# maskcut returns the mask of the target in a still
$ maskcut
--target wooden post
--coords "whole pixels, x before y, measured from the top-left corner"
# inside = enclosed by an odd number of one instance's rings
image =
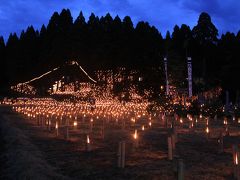
[[[176,144],[178,141],[178,135],[177,130],[177,126],[174,126],[173,132]]]
[[[164,115],[165,124],[165,128],[168,128],[168,120],[167,115]]]
[[[43,115],[41,115],[40,123],[41,127],[44,127],[45,123],[45,116]]]
[[[59,130],[57,129],[59,129],[58,122],[57,120],[55,126],[56,132],[56,136],[60,135],[59,134]]]
[[[138,134],[136,129],[133,136],[134,140],[134,148],[138,148],[139,146],[139,139]]]
[[[103,119],[103,122],[101,132],[101,138],[104,139],[105,137],[105,121]]]
[[[178,162],[178,178],[176,179],[180,180],[184,180],[184,164],[182,159],[179,159]]]
[[[66,122],[65,128],[66,130],[66,138],[68,141],[69,137],[69,119],[67,117]]]
[[[125,130],[125,119],[123,119],[122,122],[122,130]]]
[[[223,134],[221,131],[220,136],[218,140],[219,147],[219,151],[220,153],[224,152],[223,139]]]
[[[40,115],[37,114],[36,116],[37,126],[40,126]]]
[[[93,126],[93,122],[90,122],[90,132],[92,133]]]
[[[118,152],[118,168],[124,168],[125,166],[125,141],[121,141],[120,143],[119,141]]]
[[[198,126],[198,116],[195,116],[194,121],[194,127],[197,128]]]
[[[172,141],[172,137],[170,136],[169,135],[167,139],[168,143],[168,160],[173,160],[173,154]]]
[[[89,135],[87,135],[86,144],[86,150],[87,152],[91,151],[91,144],[90,140]]]
[[[228,125],[226,125],[225,130],[225,132],[226,136],[230,136]]]
[[[171,136],[172,140],[171,138],[172,143],[172,147],[173,153],[174,155],[176,145],[176,143],[175,145],[176,141],[175,138],[176,140],[174,133],[172,133]]]
[[[48,122],[48,130],[51,131],[51,119],[49,117]]]

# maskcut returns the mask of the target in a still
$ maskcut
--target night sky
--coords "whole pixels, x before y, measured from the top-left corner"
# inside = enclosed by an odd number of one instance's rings
[[[192,28],[197,22],[200,13],[204,11],[209,13],[212,18],[212,20],[218,29],[220,34],[230,31],[236,33],[240,30],[240,0],[163,0],[0,0],[0,35],[4,36],[5,40],[6,40],[10,32],[17,32],[18,34],[29,25],[32,25],[39,30],[42,24],[47,24],[54,11],[60,12],[63,8],[69,8],[71,11],[74,19],[78,16],[80,11],[82,10],[87,21],[91,12],[98,16],[103,16],[108,12],[113,16],[118,15],[122,18],[127,15],[131,17],[134,23],[142,20],[147,21],[152,25],[156,26],[164,36],[167,30],[173,31],[172,30],[175,24],[181,25],[182,24],[187,24]]]

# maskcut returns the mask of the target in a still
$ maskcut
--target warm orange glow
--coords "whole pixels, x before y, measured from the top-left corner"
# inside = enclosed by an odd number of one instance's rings
[[[136,138],[137,140],[138,134],[137,136],[137,131],[136,129],[133,136],[135,140]]]
[[[144,125],[142,125],[142,131],[146,130],[145,129]]]
[[[226,118],[224,118],[223,124],[226,125],[228,124],[228,122]]]
[[[181,117],[180,119],[180,123],[183,123],[183,119]]]
[[[55,127],[57,130],[58,128],[58,122],[56,122]]]
[[[90,139],[88,134],[87,136],[87,141],[88,145],[90,143]]]
[[[135,118],[131,118],[131,121],[135,123],[136,122]]]
[[[78,123],[76,122],[78,121],[74,121],[73,126],[76,127]]]
[[[235,165],[238,165],[238,153],[236,151],[235,155],[234,160]]]
[[[209,132],[209,128],[207,126],[206,131],[207,135]]]
[[[152,125],[151,120],[149,123],[150,128]]]

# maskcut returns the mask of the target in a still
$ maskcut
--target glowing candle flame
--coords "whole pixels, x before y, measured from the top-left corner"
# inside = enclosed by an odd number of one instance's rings
[[[137,130],[135,130],[133,137],[134,135],[134,139],[137,139]]]
[[[77,121],[73,121],[75,122],[73,124],[75,128],[77,125]]]
[[[151,120],[149,123],[150,128],[152,125]]]
[[[209,133],[209,128],[207,126],[206,131],[206,133]]]
[[[88,145],[90,143],[90,139],[88,134],[87,136],[87,141]]]
[[[131,121],[135,123],[135,118],[131,118]]]
[[[93,118],[91,118],[90,121],[93,122]]]
[[[236,152],[235,157],[235,164],[238,165],[238,154]]]
[[[55,127],[57,130],[58,128],[58,122],[56,122]]]
[[[225,120],[223,121],[224,125],[227,125],[228,123],[227,119],[223,119]]]
[[[146,130],[145,129],[144,125],[142,125],[142,131]]]
[[[181,117],[180,119],[180,123],[183,123],[183,121]]]

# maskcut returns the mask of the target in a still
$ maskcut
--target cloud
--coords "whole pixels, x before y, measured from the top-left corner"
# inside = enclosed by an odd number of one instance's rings
[[[221,0],[149,0],[80,0],[10,0],[0,0],[0,34],[4,35],[5,39],[6,39],[10,32],[17,32],[19,33],[28,26],[32,25],[37,28],[40,28],[42,24],[47,24],[54,11],[60,12],[63,8],[69,8],[71,11],[74,18],[78,16],[80,11],[82,10],[87,20],[91,12],[94,12],[97,16],[102,16],[109,12],[114,16],[118,15],[122,18],[127,15],[130,15],[135,25],[140,20],[146,21],[155,26],[165,35],[166,30],[172,30],[175,24],[181,25],[182,23],[187,24],[191,27],[196,26],[199,14],[204,11],[209,13],[212,18],[213,22],[219,30],[219,33],[230,31],[237,32],[240,28],[239,18],[240,16],[240,1],[236,0],[229,0],[225,1]]]

